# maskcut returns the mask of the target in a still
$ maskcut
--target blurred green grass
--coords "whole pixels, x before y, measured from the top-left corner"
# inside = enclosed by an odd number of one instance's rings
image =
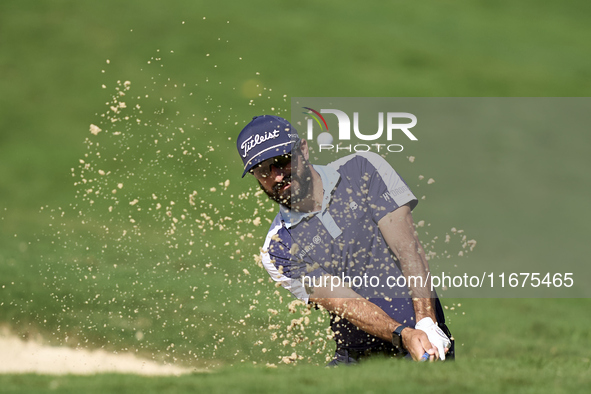
[[[591,88],[588,17],[590,4],[582,1],[555,3],[497,1],[465,3],[445,1],[415,3],[367,1],[362,6],[337,2],[166,2],[63,1],[0,2],[0,231],[0,321],[22,337],[33,337],[38,333],[53,343],[136,351],[148,356],[198,365],[234,364],[244,360],[274,363],[292,351],[291,342],[313,335],[296,333],[285,347],[269,339],[273,332],[283,332],[295,316],[289,313],[253,260],[264,234],[272,205],[257,197],[253,179],[240,180],[240,164],[232,142],[243,123],[259,112],[289,114],[289,98],[312,96],[468,96],[588,96]],[[471,258],[491,263],[564,258],[586,261],[585,243],[589,184],[587,180],[589,137],[582,134],[565,137],[560,133],[544,135],[447,135],[452,151],[440,150],[441,142],[425,143],[414,166],[400,163],[402,174],[414,177],[420,173],[437,178],[417,216],[440,226],[461,226],[480,243]],[[587,300],[447,300],[448,305],[463,303],[449,314],[452,330],[462,345],[458,357],[485,361],[462,365],[456,373],[474,378],[467,388],[478,387],[484,370],[498,370],[505,383],[488,389],[525,388],[540,376],[540,391],[548,369],[558,370],[555,359],[566,364],[565,387],[578,387],[577,382],[588,384],[579,374],[588,371],[588,338]],[[94,205],[75,182],[81,180],[80,158],[115,173],[125,184],[116,213],[108,213],[113,178],[99,183],[104,189]],[[140,103],[143,113],[134,112],[131,122],[111,123],[100,115],[107,112],[119,80],[133,83],[126,99],[129,111]],[[487,175],[506,175],[507,188],[525,190],[524,205],[496,204]],[[187,210],[174,235],[168,233],[172,220],[147,203],[152,193],[178,203],[175,214]],[[105,132],[93,138],[88,131],[91,122],[112,133],[119,125],[128,138],[121,143]],[[557,180],[565,193],[559,201],[545,195],[547,174]],[[317,355],[306,354],[306,340],[295,348],[315,363],[322,363],[330,345]],[[188,136],[195,156],[181,156],[177,150]],[[152,140],[159,139],[163,151],[174,155],[170,159],[156,153]],[[197,228],[202,212],[216,223]],[[198,190],[197,206],[189,206],[186,195]],[[530,378],[514,376],[515,368],[531,369]],[[140,231],[127,221],[130,214],[136,218]],[[140,196],[139,206],[128,206],[127,201]],[[263,218],[261,227],[251,224],[256,215]],[[103,147],[84,143],[88,136]],[[101,150],[102,157],[83,157]],[[269,315],[268,308],[280,310],[277,316]],[[280,329],[268,329],[268,324],[280,324]],[[89,171],[88,180],[101,178]],[[108,162],[116,156],[125,162]],[[237,198],[247,190],[249,198]]]
[[[351,368],[334,368],[319,371],[317,367],[305,366],[294,368],[283,366],[277,369],[249,366],[223,368],[212,373],[187,375],[179,377],[144,377],[127,375],[67,376],[46,376],[24,375],[0,376],[0,382],[8,393],[41,393],[50,392],[73,393],[83,391],[91,393],[120,393],[133,392],[158,393],[191,393],[197,391],[205,391],[213,393],[241,392],[248,393],[275,393],[283,387],[289,387],[290,392],[305,393],[315,390],[327,393],[340,393],[347,390],[363,393],[385,393],[397,390],[405,392],[478,393],[587,393],[590,386],[589,363],[582,369],[578,360],[558,360],[531,356],[523,356],[509,360],[489,358],[434,365],[409,363],[393,360],[376,360]]]

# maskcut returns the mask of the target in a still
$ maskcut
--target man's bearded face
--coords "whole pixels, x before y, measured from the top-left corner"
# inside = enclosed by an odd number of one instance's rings
[[[309,192],[312,179],[312,173],[308,162],[303,157],[300,152],[295,151],[293,155],[290,154],[276,157],[266,160],[252,170],[252,172],[259,182],[261,188],[271,199],[288,208],[291,209],[292,205],[306,198]]]

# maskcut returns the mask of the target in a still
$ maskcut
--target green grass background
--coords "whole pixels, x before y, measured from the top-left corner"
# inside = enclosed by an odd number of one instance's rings
[[[279,297],[252,256],[257,253],[274,205],[257,196],[253,179],[240,179],[241,164],[233,148],[235,135],[252,115],[262,113],[289,115],[290,97],[366,96],[371,97],[588,96],[591,87],[589,5],[586,1],[549,2],[511,1],[350,2],[110,1],[8,1],[0,4],[0,324],[23,338],[39,335],[53,344],[134,351],[155,359],[214,369],[215,373],[178,378],[1,376],[3,392],[79,391],[81,386],[114,392],[144,385],[143,391],[275,391],[286,380],[295,392],[314,386],[326,392],[346,388],[357,391],[536,392],[587,392],[590,386],[589,303],[587,299],[479,299],[447,300],[449,322],[458,343],[458,360],[454,364],[423,366],[382,361],[349,370],[330,371],[303,364],[322,364],[332,348],[323,338],[323,315],[314,311],[304,331],[291,321],[308,316],[305,309],[287,312],[288,296]],[[588,176],[590,139],[585,133],[558,129],[554,135],[483,135],[476,130],[462,149],[447,157],[439,145],[423,149],[414,164],[400,163],[402,173],[436,178],[416,216],[438,226],[462,228],[480,243],[469,258],[495,266],[499,260],[519,267],[523,262],[573,260],[586,264],[590,185]],[[130,81],[121,120],[111,123],[109,112],[120,81]],[[501,177],[521,199],[517,202],[493,192],[490,179]],[[303,358],[297,367],[264,368],[294,351]],[[550,195],[549,173],[559,180],[563,198]],[[91,122],[104,130],[95,137],[88,132]],[[450,141],[463,141],[463,136],[450,135]],[[196,190],[195,205],[188,198]]]

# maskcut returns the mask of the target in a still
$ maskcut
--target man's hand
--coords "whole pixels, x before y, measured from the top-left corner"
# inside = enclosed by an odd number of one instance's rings
[[[389,342],[392,341],[392,333],[400,324],[387,315],[381,308],[357,294],[351,288],[341,286],[339,287],[316,287],[310,301],[319,305],[345,319],[366,332]],[[437,349],[430,343],[426,332],[407,327],[401,331],[402,345],[417,362],[427,352],[431,361],[438,359]]]
[[[419,361],[425,353],[429,353],[429,361],[435,361],[439,358],[439,354],[437,348],[431,344],[427,335],[424,331],[408,327],[401,331],[403,346],[411,355],[414,361]]]
[[[445,354],[449,349],[451,345],[451,341],[443,331],[435,324],[431,318],[427,317],[422,319],[416,324],[415,329],[425,332],[428,337],[429,341],[437,348],[439,356],[441,360],[445,360]]]

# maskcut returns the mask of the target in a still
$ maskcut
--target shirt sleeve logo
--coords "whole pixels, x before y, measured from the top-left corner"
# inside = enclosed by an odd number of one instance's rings
[[[387,201],[395,200],[395,197],[410,191],[409,190],[407,186],[402,186],[384,193],[383,193],[381,197],[385,199]]]

